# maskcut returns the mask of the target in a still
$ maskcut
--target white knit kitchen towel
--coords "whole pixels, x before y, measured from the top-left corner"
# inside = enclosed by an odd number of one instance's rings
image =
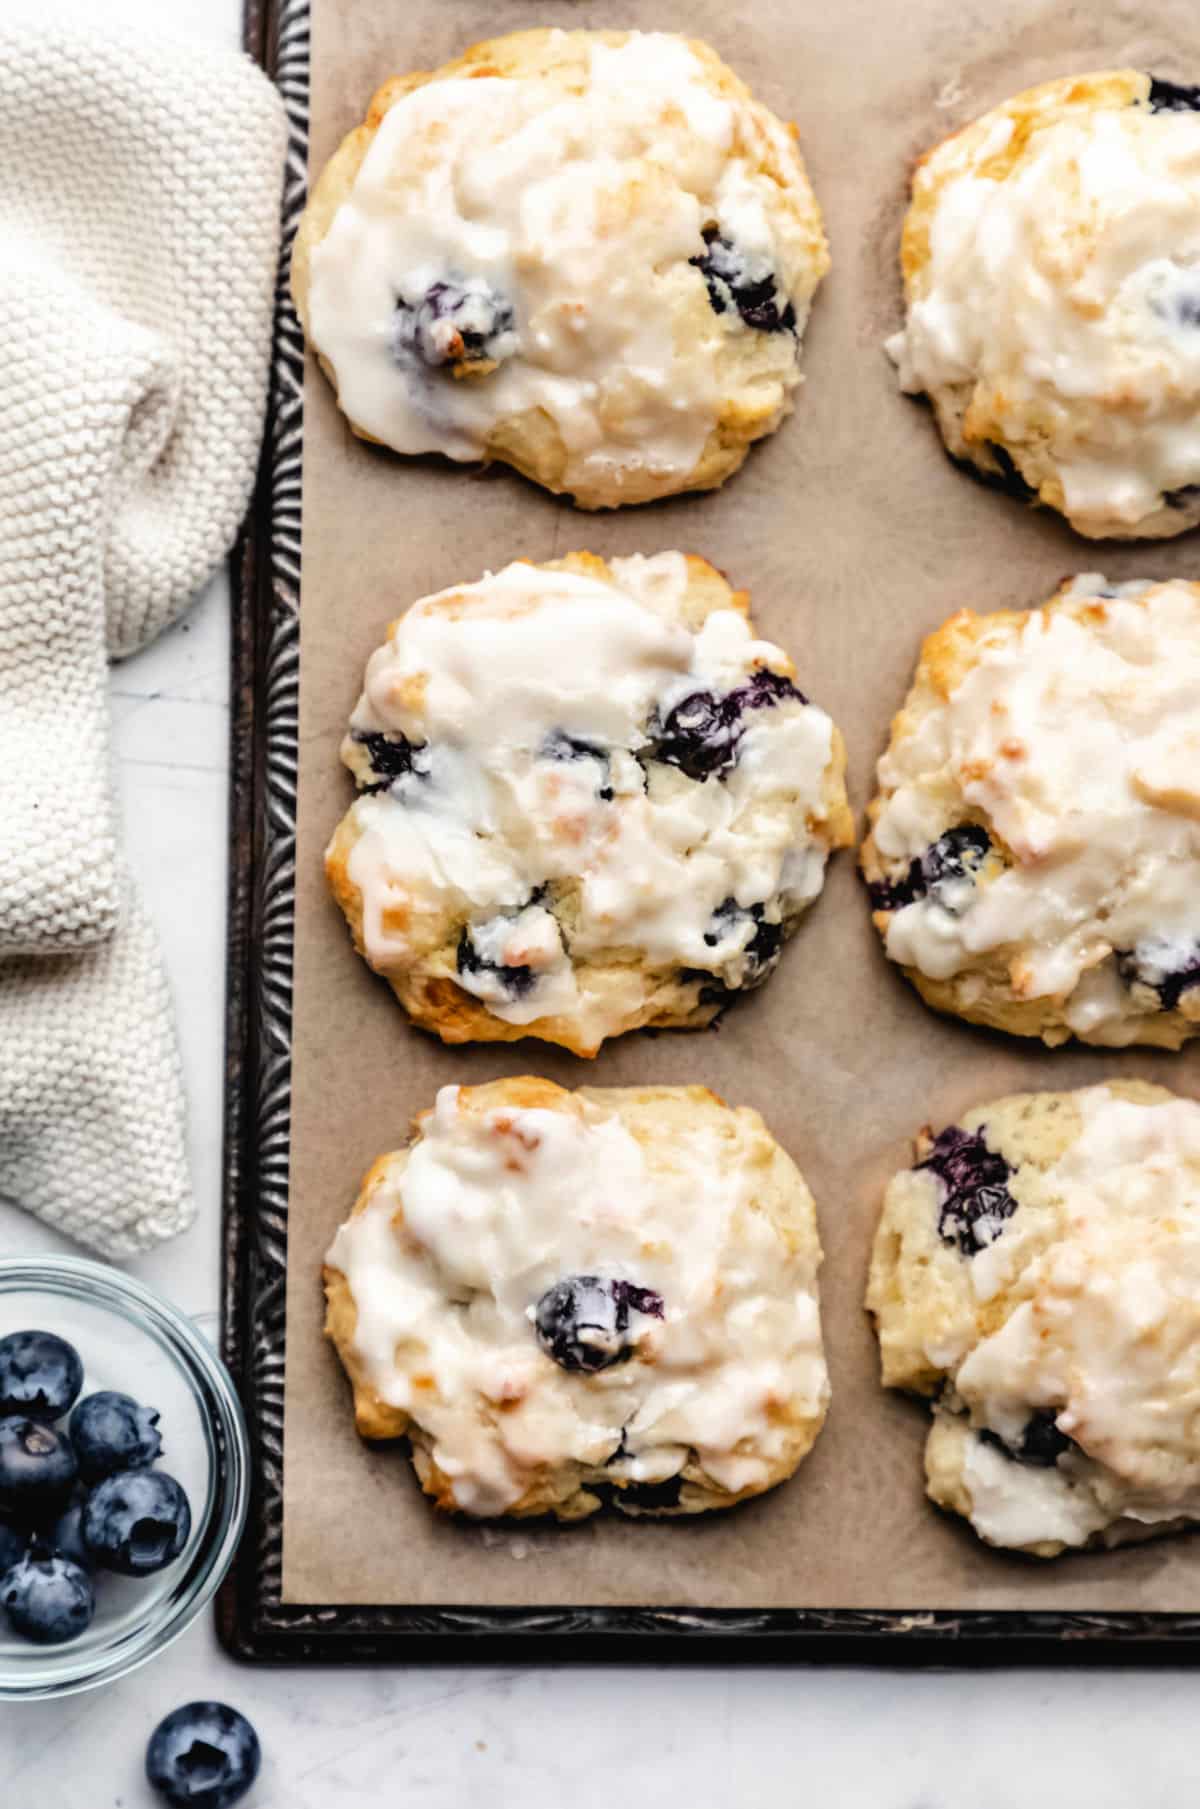
[[[178,1057],[157,944],[123,876],[110,776],[106,660],[136,651],[181,612],[227,550],[244,511],[256,464],[265,399],[285,128],[279,97],[248,60],[105,21],[104,8],[46,0],[4,0],[0,7],[0,1191],[74,1236],[110,1254],[129,1254],[181,1229],[190,1216]]]

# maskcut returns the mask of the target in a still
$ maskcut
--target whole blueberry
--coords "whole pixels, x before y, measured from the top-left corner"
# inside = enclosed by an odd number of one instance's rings
[[[589,1275],[576,1275],[559,1280],[540,1297],[533,1316],[540,1344],[558,1365],[568,1371],[593,1373],[630,1358],[635,1342],[628,1337],[631,1310],[661,1319],[665,1311],[661,1295],[625,1281]]]
[[[0,1415],[22,1414],[34,1420],[49,1422],[57,1419],[67,1412],[78,1395],[83,1381],[83,1367],[78,1354],[72,1345],[54,1334],[38,1330],[23,1330],[0,1338]]]
[[[159,1417],[156,1411],[140,1406],[130,1395],[106,1389],[85,1397],[75,1408],[71,1416],[69,1429],[83,1479],[90,1484],[121,1470],[145,1467],[155,1462],[161,1452],[162,1440],[156,1429]]]
[[[160,1569],[180,1555],[185,1545],[192,1525],[187,1495],[177,1481],[164,1471],[131,1470],[106,1478],[89,1493],[82,1512],[82,1530],[85,1543],[97,1565],[131,1576],[146,1576]]]
[[[25,1555],[29,1545],[29,1532],[7,1522],[0,1522],[0,1578]]]
[[[0,1513],[20,1523],[31,1524],[55,1517],[68,1501],[78,1473],[75,1453],[68,1438],[51,1426],[41,1424],[25,1416],[10,1416],[0,1419]]]
[[[221,1702],[191,1702],[171,1712],[155,1728],[146,1751],[146,1775],[151,1785],[173,1809],[228,1809],[241,1800],[257,1778],[261,1762],[261,1748],[256,1732],[247,1718]]]
[[[84,1541],[82,1530],[82,1512],[87,1493],[81,1490],[55,1521],[47,1525],[40,1535],[43,1542],[57,1555],[65,1558],[87,1570],[91,1570],[95,1562]]]
[[[33,1643],[51,1645],[73,1640],[85,1631],[93,1618],[95,1603],[92,1583],[86,1571],[79,1565],[37,1545],[0,1580],[0,1598],[15,1632]]]

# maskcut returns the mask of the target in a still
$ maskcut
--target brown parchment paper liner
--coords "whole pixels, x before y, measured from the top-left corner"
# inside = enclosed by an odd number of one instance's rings
[[[356,956],[321,876],[321,850],[352,793],[336,751],[368,657],[389,619],[418,597],[521,555],[541,561],[581,546],[606,556],[675,547],[704,553],[750,591],[758,623],[796,657],[802,687],[836,717],[849,744],[852,799],[861,813],[891,715],[904,695],[921,637],[961,604],[986,610],[1045,601],[1065,572],[1200,576],[1199,538],[1144,547],[1098,546],[970,480],[946,460],[927,410],[900,395],[880,342],[901,316],[895,254],[911,159],[929,144],[1015,90],[1069,71],[1131,64],[1180,80],[1200,80],[1194,0],[1096,6],[969,0],[774,0],[624,0],[601,6],[574,0],[313,0],[311,157],[318,169],[388,75],[438,65],[476,39],[532,25],[664,28],[706,37],[772,108],[797,122],[834,257],[806,336],[798,411],[719,493],[611,514],[584,515],[510,474],[398,459],[353,439],[311,357],[306,381],[298,856],[285,1449],[284,1600],[308,1603],[1118,1610],[1200,1610],[1200,1538],[1181,1538],[1044,1565],[991,1552],[923,1499],[924,1410],[878,1387],[876,1350],[860,1301],[881,1188],[923,1120],[942,1124],[976,1101],[1022,1088],[1065,1088],[1126,1072],[1198,1095],[1198,1056],[1049,1051],[933,1016],[883,958],[849,853],[835,859],[826,889],[765,989],[730,1012],[718,1031],[627,1036],[588,1064],[537,1044],[448,1050],[409,1027],[387,988]],[[528,1071],[571,1085],[698,1081],[759,1110],[804,1170],[818,1203],[826,1259],[821,1292],[834,1399],[826,1430],[792,1482],[747,1507],[687,1524],[597,1518],[574,1530],[492,1529],[434,1519],[399,1447],[365,1448],[353,1432],[349,1389],[322,1332],[321,1257],[372,1158],[399,1143],[438,1085]]]

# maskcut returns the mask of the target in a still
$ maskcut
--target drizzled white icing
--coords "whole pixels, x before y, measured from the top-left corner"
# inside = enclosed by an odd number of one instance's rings
[[[683,623],[688,563],[674,554],[613,560],[610,579],[520,564],[413,605],[371,658],[351,729],[360,734],[400,731],[418,746],[412,773],[352,806],[348,876],[362,897],[363,941],[368,961],[385,971],[430,961],[511,1024],[572,1012],[593,1041],[623,1026],[631,994],[608,963],[637,960],[654,970],[703,969],[732,987],[760,977],[747,948],[759,927],[750,907],[787,928],[820,890],[830,833],[822,791],[833,748],[829,716],[791,696],[745,712],[736,765],[701,781],[650,757],[649,727],[698,690],[724,697],[761,669],[791,672],[781,649],[755,638],[738,610],[717,608],[694,634]],[[529,969],[525,990],[513,997],[486,964]],[[478,962],[455,963],[458,931],[466,923]]]
[[[794,1445],[797,1422],[822,1415],[828,1396],[816,1287],[819,1250],[810,1216],[807,1237],[783,1232],[752,1202],[754,1173],[762,1174],[763,1126],[752,1113],[704,1113],[684,1134],[642,1145],[601,1095],[563,1097],[562,1109],[464,1109],[458,1088],[445,1087],[412,1150],[378,1171],[367,1205],[339,1230],[326,1260],[346,1277],[356,1310],[355,1355],[369,1384],[385,1402],[413,1416],[460,1509],[474,1515],[502,1514],[538,1483],[538,1473],[572,1463],[640,1483],[661,1483],[695,1460],[714,1485],[733,1492],[765,1486]],[[538,1342],[533,1317],[538,1301],[555,1283],[580,1274],[621,1279],[662,1296],[663,1318],[638,1317],[634,1357],[590,1375],[561,1368]]]
[[[1075,1446],[1046,1471],[1017,1463],[975,1439],[968,1448],[965,1475],[975,1526],[995,1543],[1025,1545],[1044,1540],[1075,1544],[1122,1518],[1147,1524],[1200,1516],[1200,1103],[1181,1099],[1151,1105],[1124,1100],[1097,1086],[1075,1095],[1082,1118],[1080,1133],[1057,1162],[1039,1175],[1021,1170],[1030,1204],[1055,1207],[1059,1234],[1030,1257],[1009,1288],[1013,1306],[1001,1327],[976,1345],[953,1376],[957,1402],[973,1421],[1016,1446],[1033,1411],[1049,1412]]]
[[[938,147],[917,169],[913,203],[933,207],[928,226],[928,261],[910,270],[907,325],[888,345],[906,392],[930,392],[963,451],[999,441],[1081,532],[1093,536],[1136,533],[1144,519],[1160,514],[1151,532],[1176,532],[1194,516],[1164,514],[1164,494],[1200,482],[1200,115],[1080,102],[1063,113],[1055,85],[1055,107],[1029,108],[1033,124],[1014,161],[1004,158],[1020,117],[997,111]]]
[[[887,863],[916,857],[945,830],[947,794],[987,819],[1008,851],[1012,863],[947,896],[926,895],[892,913],[886,948],[893,960],[944,980],[998,951],[1007,963],[1014,997],[1062,999],[1068,1026],[1093,1040],[1119,1045],[1133,1040],[1158,1001],[1148,987],[1125,984],[1112,952],[1138,951],[1145,974],[1179,969],[1200,942],[1200,588],[1183,582],[1127,585],[1103,598],[1104,580],[1092,574],[1071,586],[1068,605],[1032,611],[1018,624],[1001,620],[977,643],[978,658],[942,704],[915,714],[879,764],[884,804],[875,828],[876,848]],[[1182,995],[1181,1009],[1200,1008],[1200,987]]]
[[[751,264],[774,270],[782,302],[795,309],[796,331],[762,335],[750,387],[776,386],[775,425],[797,383],[796,348],[825,258],[818,217],[794,142],[778,120],[754,101],[717,93],[704,66],[679,37],[634,33],[619,48],[592,40],[579,92],[546,76],[441,78],[410,92],[389,109],[327,234],[311,253],[310,337],[335,371],[341,405],[355,423],[397,451],[478,459],[497,425],[540,410],[566,448],[560,486],[595,504],[619,503],[622,486],[650,475],[683,481],[697,464],[724,404],[740,386],[724,358],[731,337],[751,334],[731,308],[720,315],[708,305],[703,275],[688,260],[704,255],[703,229],[715,222]],[[501,361],[484,375],[456,375],[401,355],[394,323],[398,299],[416,308],[434,283],[484,281],[515,313],[511,331],[494,350]],[[783,185],[763,165],[787,173]]]

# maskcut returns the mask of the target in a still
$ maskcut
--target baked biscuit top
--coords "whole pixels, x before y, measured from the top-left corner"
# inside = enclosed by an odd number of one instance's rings
[[[951,450],[1019,483],[1059,510],[1085,535],[1168,535],[1193,524],[1200,501],[1200,312],[1200,111],[1200,94],[1125,69],[1050,82],[1001,104],[932,150],[918,165],[901,251],[908,307],[906,326],[889,344],[906,390],[931,394]]]
[[[795,383],[798,341],[827,258],[821,222],[793,136],[703,44],[662,33],[535,31],[485,43],[433,75],[400,78],[375,96],[365,152],[349,139],[316,192],[314,225],[303,234],[296,287],[310,337],[334,375],[341,406],[360,431],[403,453],[439,452],[459,461],[501,456],[587,506],[609,506],[685,487],[729,407],[754,414],[770,389],[774,414],[753,431],[776,425]]]
[[[397,621],[371,660],[342,754],[364,792],[336,836],[330,858],[335,890],[356,900],[361,948],[371,965],[388,974],[439,962],[456,986],[511,1026],[570,1019],[581,1053],[633,1023],[650,974],[666,974],[694,1006],[696,980],[736,991],[767,977],[798,914],[820,892],[827,853],[850,833],[836,733],[829,717],[801,694],[788,656],[752,633],[741,597],[704,561],[667,553],[603,561],[579,554],[545,568],[521,563],[417,603]]]
[[[1121,1522],[1150,1527],[1200,1515],[1200,1103],[1137,1083],[1113,1083],[1062,1094],[1016,1096],[967,1113],[961,1124],[922,1139],[918,1164],[894,1178],[888,1190],[874,1254],[868,1303],[878,1319],[886,1383],[930,1392],[946,1383],[930,1442],[930,1482],[935,1498],[966,1513],[990,1542],[1049,1552],[1086,1543]]]
[[[1186,582],[1108,584],[1095,574],[1077,578],[1044,608],[979,617],[962,611],[927,641],[914,686],[879,766],[880,790],[864,860],[891,959],[938,982],[992,964],[987,985],[1006,983],[1013,1002],[1058,1001],[1066,1030],[1113,1046],[1134,1041],[1153,1014],[1172,1011],[1200,1030],[1200,586]]]
[[[687,1472],[702,1493],[683,1510],[759,1491],[791,1471],[818,1431],[829,1398],[815,1285],[820,1255],[811,1196],[754,1111],[732,1110],[701,1087],[565,1091],[547,1082],[524,1078],[475,1089],[442,1088],[409,1149],[380,1159],[327,1254],[332,1333],[355,1380],[360,1426],[377,1431],[379,1411],[394,1412],[393,1434],[411,1421],[424,1484],[442,1506],[478,1516],[553,1509],[572,1519],[601,1506],[586,1484],[601,1482],[632,1504]]]

